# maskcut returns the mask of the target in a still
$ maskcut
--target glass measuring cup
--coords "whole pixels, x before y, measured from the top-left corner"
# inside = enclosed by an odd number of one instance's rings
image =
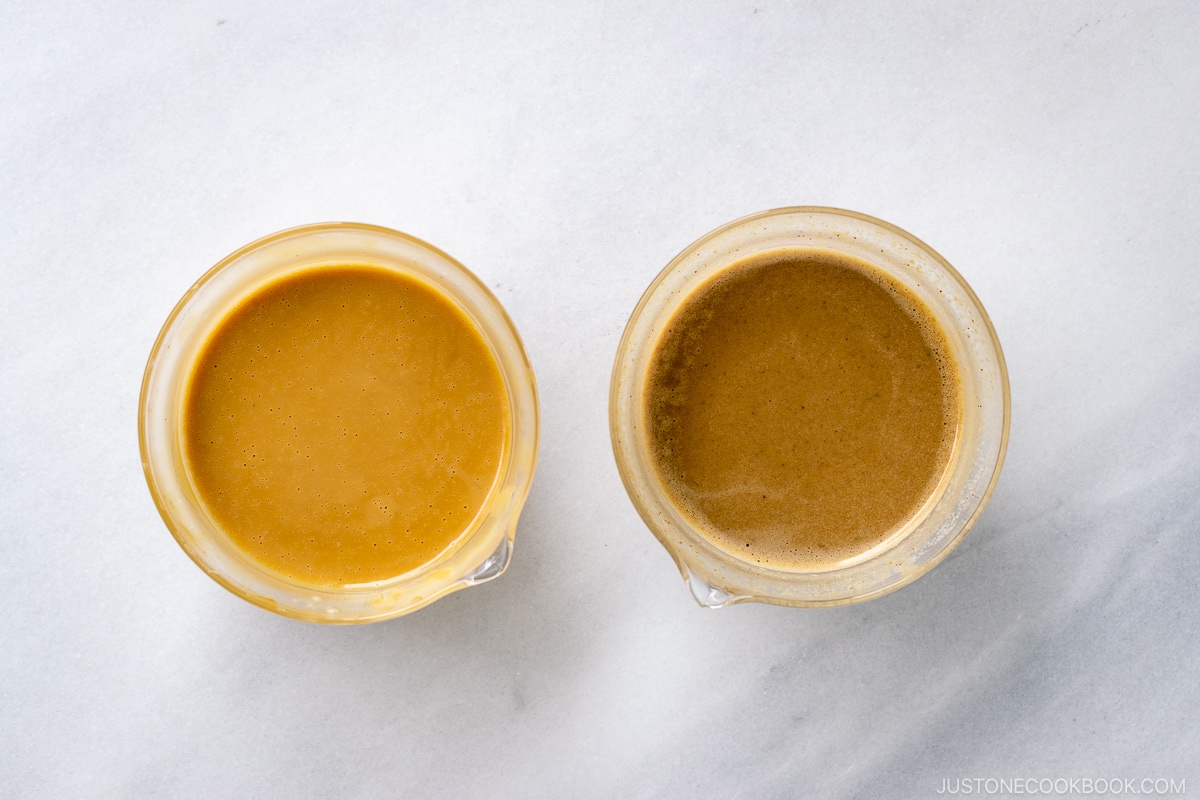
[[[326,223],[290,229],[265,237],[231,254],[206,273],[183,297],[165,323],[147,363],[139,407],[139,436],[145,477],[164,522],[185,552],[218,583],[251,603],[289,617],[322,623],[357,623],[381,620],[411,612],[446,594],[499,576],[509,564],[518,516],[529,490],[537,455],[538,406],[533,372],[515,327],[495,297],[472,273],[440,250],[410,236],[380,227],[349,223]],[[498,474],[483,506],[450,547],[419,568],[387,580],[342,587],[307,585],[266,568],[237,548],[208,514],[190,477],[182,449],[182,418],[188,383],[199,350],[225,314],[262,287],[292,273],[342,263],[378,267],[414,277],[440,291],[472,320],[495,357],[508,395],[511,433]]]
[[[618,348],[610,386],[610,434],[618,468],[630,498],[644,521],[675,561],[697,600],[710,608],[749,600],[789,606],[827,606],[858,602],[890,592],[918,578],[947,556],[977,520],[997,481],[1007,442],[1010,412],[1008,381],[1003,355],[992,324],[975,294],[948,262],[921,241],[888,223],[854,212],[818,207],[795,207],[764,212],[729,223],[699,239],[673,259],[647,289],[632,314]],[[945,334],[958,367],[962,393],[962,424],[949,467],[935,490],[913,516],[881,546],[828,568],[807,570],[775,568],[737,557],[711,543],[670,499],[656,471],[644,426],[648,366],[665,325],[695,289],[734,263],[758,252],[799,246],[834,250],[865,260],[920,297]]]

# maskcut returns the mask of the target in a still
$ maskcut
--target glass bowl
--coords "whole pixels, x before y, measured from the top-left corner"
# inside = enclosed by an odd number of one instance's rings
[[[987,314],[969,286],[947,261],[918,239],[889,223],[849,211],[817,207],[794,207],[767,211],[736,220],[702,237],[674,258],[650,285],[633,312],[618,347],[610,387],[610,432],[615,460],[629,496],[647,526],[671,555],[697,600],[710,608],[749,600],[788,606],[833,606],[863,601],[890,592],[915,580],[940,562],[961,540],[981,513],[998,479],[1008,439],[1010,410],[1008,378],[1000,345]],[[922,299],[946,335],[958,367],[962,388],[963,416],[958,440],[942,481],[914,517],[880,547],[826,569],[784,570],[737,558],[706,540],[669,499],[653,465],[644,425],[646,381],[649,362],[665,326],[689,295],[713,275],[756,252],[797,246],[834,250],[862,259],[898,281]]]
[[[293,228],[265,237],[228,256],[205,274],[181,299],[163,326],[146,365],[139,406],[140,451],[147,483],[162,518],[184,551],[219,584],[247,601],[284,616],[321,623],[361,623],[388,619],[416,610],[453,591],[491,580],[504,572],[510,560],[518,516],[529,491],[536,460],[538,437],[538,408],[534,374],[515,327],[495,297],[471,272],[441,251],[411,236],[384,228],[352,223],[326,223]],[[475,323],[496,359],[509,397],[511,437],[496,480],[480,512],[448,549],[432,561],[402,576],[374,583],[335,588],[302,584],[266,569],[235,547],[213,522],[199,498],[182,456],[182,417],[189,374],[201,347],[224,315],[262,287],[298,270],[353,263],[397,271],[437,287]]]

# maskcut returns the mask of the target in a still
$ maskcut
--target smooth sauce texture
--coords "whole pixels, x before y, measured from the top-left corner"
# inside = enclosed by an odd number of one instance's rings
[[[937,486],[951,458],[962,414],[959,375],[944,334],[918,297],[864,261],[832,251],[796,248],[759,253],[729,267],[693,292],[671,318],[655,347],[647,377],[645,422],[656,467],[672,501],[708,540],[739,558],[783,569],[827,569],[883,543],[918,511]]]
[[[379,268],[345,265],[309,269],[271,283],[234,309],[205,343],[193,367],[184,414],[184,459],[203,503],[224,534],[251,559],[298,582],[331,587],[390,579],[424,565],[452,546],[480,511],[498,475],[510,435],[507,395],[496,359],[474,324],[442,292],[412,277]]]

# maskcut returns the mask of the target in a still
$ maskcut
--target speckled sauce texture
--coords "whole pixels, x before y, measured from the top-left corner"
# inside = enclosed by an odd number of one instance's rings
[[[647,375],[646,426],[658,473],[675,505],[714,544],[740,558],[784,569],[828,569],[881,544],[904,526],[935,491],[950,461],[962,416],[960,378],[946,337],[924,304],[912,292],[871,265],[852,256],[821,249],[788,248],[751,255],[717,274],[687,296],[659,336]]]

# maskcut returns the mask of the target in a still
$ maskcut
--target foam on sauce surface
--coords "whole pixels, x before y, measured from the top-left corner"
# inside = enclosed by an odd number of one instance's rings
[[[870,264],[842,253],[808,248],[790,248],[755,254],[723,270],[687,297],[660,334],[647,375],[645,427],[656,468],[675,506],[716,546],[742,559],[786,569],[824,569],[856,556],[885,541],[911,519],[937,487],[951,459],[962,416],[960,378],[946,337],[919,297]]]
[[[206,510],[230,541],[253,560],[295,581],[322,586],[339,586],[390,579],[430,562],[453,545],[482,508],[501,468],[510,437],[507,393],[496,359],[473,322],[441,291],[413,277],[376,267],[345,265],[314,268],[279,279],[242,302],[216,327],[193,366],[186,394],[183,425],[185,464]]]

